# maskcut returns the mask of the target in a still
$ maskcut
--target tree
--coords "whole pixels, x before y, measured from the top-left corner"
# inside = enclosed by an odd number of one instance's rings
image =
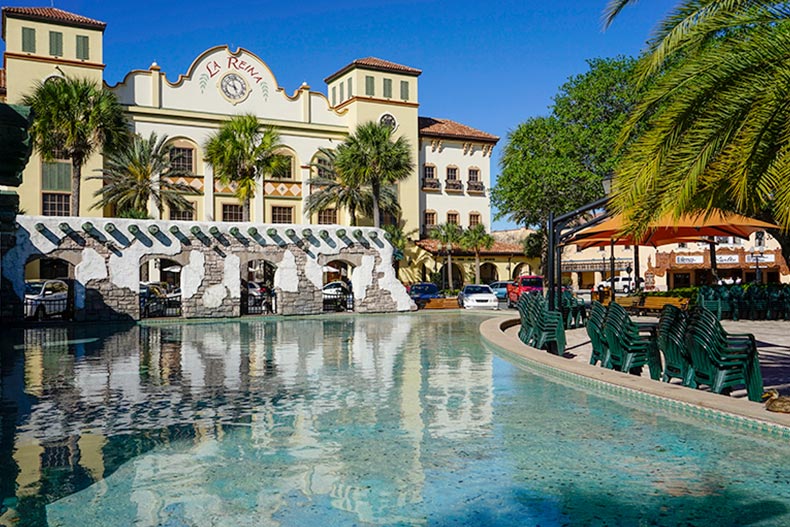
[[[457,224],[451,223],[439,224],[431,231],[430,236],[435,239],[441,244],[450,247],[447,251],[447,266],[448,288],[453,290],[452,265],[452,254],[453,246],[460,242],[462,235],[462,229]]]
[[[335,165],[339,172],[363,184],[369,185],[372,193],[372,211],[374,227],[380,227],[380,214],[382,202],[382,189],[408,178],[412,171],[411,148],[407,140],[402,136],[393,141],[392,137],[393,127],[375,122],[368,122],[360,125],[337,149]]]
[[[178,210],[189,210],[192,205],[183,195],[188,194],[195,194],[196,190],[188,185],[174,182],[170,178],[187,175],[184,171],[174,170],[171,165],[171,147],[166,144],[168,139],[166,135],[159,138],[152,132],[148,139],[136,134],[131,143],[106,156],[102,176],[94,176],[87,179],[100,179],[104,183],[101,189],[94,193],[94,197],[100,198],[92,207],[97,208],[113,206],[118,214],[130,214],[130,210],[142,214],[147,214],[149,200],[153,200],[161,216],[165,205]]]
[[[30,130],[31,137],[37,150],[45,161],[51,161],[56,157],[71,160],[71,184],[70,215],[79,215],[82,168],[89,157],[101,148],[110,151],[127,141],[129,132],[124,115],[115,95],[87,79],[66,77],[49,79],[35,84],[32,92],[22,98],[22,104],[32,107],[34,118]]]
[[[221,125],[219,130],[207,139],[204,148],[206,153],[205,159],[213,168],[220,182],[225,185],[231,184],[236,186],[235,193],[242,205],[242,218],[244,222],[250,221],[250,202],[254,196],[257,180],[261,177],[270,175],[288,161],[276,151],[281,148],[279,134],[274,127],[266,127],[261,132],[261,126],[256,116],[252,114],[236,115]]]
[[[348,210],[351,226],[356,226],[356,217],[357,211],[367,214],[371,214],[373,209],[373,195],[370,186],[360,181],[355,175],[339,171],[335,163],[336,151],[323,148],[319,150],[322,161],[314,165],[318,172],[318,176],[307,181],[311,188],[316,188],[307,198],[305,204],[306,211],[311,214],[330,208],[344,208]],[[395,188],[391,185],[386,185],[381,190],[381,208],[398,216],[400,211]]]
[[[530,118],[509,133],[500,163],[501,172],[493,189],[491,199],[497,210],[496,218],[505,217],[524,226],[538,229],[544,239],[540,245],[547,248],[545,227],[550,211],[559,216],[603,196],[602,180],[611,175],[618,159],[614,152],[618,136],[637,97],[632,78],[635,62],[632,58],[618,57],[610,59],[596,59],[588,61],[590,69],[583,74],[572,77],[561,87],[555,98],[551,116]]]
[[[717,0],[697,1],[682,1],[660,24],[637,68],[638,80],[645,87],[643,96],[624,127],[619,142],[628,144],[614,183],[614,209],[627,214],[634,232],[643,231],[652,220],[666,213],[678,214],[721,208],[748,214],[770,211],[785,230],[790,229],[790,149],[787,140],[790,115],[790,91],[785,80],[790,72],[788,53],[790,46],[790,9],[785,2]],[[607,13],[609,22],[632,0],[611,1]]]
[[[459,241],[460,245],[465,249],[474,251],[475,257],[475,283],[480,285],[480,253],[482,249],[490,249],[493,245],[495,241],[492,235],[486,232],[484,224],[477,224],[464,231]]]

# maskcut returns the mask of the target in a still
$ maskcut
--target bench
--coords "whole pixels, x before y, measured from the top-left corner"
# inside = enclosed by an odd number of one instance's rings
[[[639,295],[616,297],[614,298],[615,303],[623,307],[626,311],[630,313],[635,311],[639,305],[641,298]]]
[[[671,305],[683,310],[687,309],[690,299],[686,298],[676,297],[645,296],[640,304],[635,308],[640,314],[651,313],[660,313],[665,305]]]

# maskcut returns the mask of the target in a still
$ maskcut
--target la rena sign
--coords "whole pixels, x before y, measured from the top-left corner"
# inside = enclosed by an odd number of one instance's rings
[[[207,63],[205,68],[210,78],[214,78],[224,71],[233,70],[248,74],[250,80],[259,85],[263,80],[263,72],[259,70],[252,64],[238,56],[228,55],[225,60],[221,62],[215,59]]]

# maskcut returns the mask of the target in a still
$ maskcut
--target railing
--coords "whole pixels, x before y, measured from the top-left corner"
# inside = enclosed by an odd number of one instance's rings
[[[463,191],[463,185],[462,181],[455,179],[445,179],[445,190],[450,191]]]
[[[25,298],[24,303],[24,310],[25,318],[41,321],[54,316],[67,319],[71,317],[70,301],[69,297],[65,295],[57,295],[57,298]]]
[[[167,317],[178,317],[182,316],[182,304],[180,295],[171,294],[166,297],[160,297],[152,296],[140,298],[140,318]]]
[[[425,177],[422,181],[422,190],[441,190],[441,186],[440,181],[436,178],[431,178]]]
[[[332,292],[323,292],[323,312],[353,311],[354,307],[354,301],[353,294],[349,293],[341,292],[336,293]]]
[[[253,294],[243,291],[241,307],[242,314],[250,315],[277,314],[277,296],[272,292]]]
[[[467,184],[467,190],[470,192],[484,192],[485,190],[485,186],[483,182],[481,181],[468,181]]]

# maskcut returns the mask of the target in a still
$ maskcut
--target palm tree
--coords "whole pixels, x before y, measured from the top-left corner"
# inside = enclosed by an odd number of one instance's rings
[[[393,141],[392,137],[393,127],[375,122],[362,123],[337,149],[335,164],[338,170],[362,184],[370,185],[373,198],[372,207],[373,222],[375,227],[380,227],[380,216],[383,188],[408,178],[412,171],[411,148],[407,140],[402,136]]]
[[[105,185],[94,193],[94,197],[100,198],[92,207],[97,208],[113,206],[118,214],[134,214],[138,213],[147,214],[149,200],[153,200],[161,216],[165,205],[178,210],[185,210],[192,207],[191,203],[185,198],[183,194],[195,194],[196,190],[188,185],[173,182],[171,178],[187,175],[186,171],[174,170],[171,165],[171,147],[166,144],[168,139],[166,135],[158,138],[154,132],[146,139],[136,133],[131,143],[106,157],[101,176],[95,176],[87,179],[101,179]]]
[[[453,290],[452,267],[452,251],[454,245],[460,242],[462,235],[462,229],[457,224],[451,223],[439,224],[431,231],[430,236],[440,242],[440,251],[442,246],[448,247],[447,254],[447,266],[448,288]]]
[[[460,239],[460,245],[465,249],[474,251],[475,257],[475,283],[480,285],[480,253],[482,249],[490,249],[493,245],[495,241],[493,236],[486,232],[485,226],[479,223],[465,230]]]
[[[322,161],[313,165],[318,171],[318,176],[307,181],[310,186],[317,188],[306,198],[305,209],[310,215],[328,208],[343,208],[348,209],[351,227],[357,225],[357,211],[367,214],[371,214],[373,207],[373,195],[370,185],[364,183],[352,174],[338,171],[335,161],[337,153],[330,149],[322,148],[318,150]],[[386,185],[381,190],[381,209],[396,215],[400,214],[400,207],[397,200],[397,193],[394,185]]]
[[[747,213],[759,213],[769,207],[785,230],[790,228],[790,149],[787,141],[790,118],[790,95],[786,80],[790,74],[790,10],[785,2],[748,0],[685,0],[663,20],[637,68],[640,82],[645,88],[644,95],[626,124],[619,142],[626,152],[615,177],[614,206],[629,216],[634,230],[643,230],[650,221],[668,212],[678,215],[685,212],[706,211],[716,207]],[[613,0],[608,7],[609,21],[634,0]]]
[[[261,126],[256,116],[252,114],[236,115],[222,124],[217,132],[208,138],[204,146],[206,154],[205,161],[211,165],[220,182],[225,185],[233,184],[236,188],[235,193],[242,205],[242,217],[244,222],[250,221],[250,203],[255,193],[255,188],[258,178],[271,174],[286,162],[283,156],[275,152],[281,147],[279,133],[272,127],[268,127],[261,131]]]
[[[100,149],[112,150],[127,140],[129,132],[124,115],[115,95],[91,80],[67,77],[50,79],[35,84],[32,92],[22,98],[22,104],[31,107],[34,117],[30,133],[36,149],[45,161],[51,161],[56,157],[71,160],[71,184],[70,215],[79,215],[80,193],[83,167],[87,159]]]

